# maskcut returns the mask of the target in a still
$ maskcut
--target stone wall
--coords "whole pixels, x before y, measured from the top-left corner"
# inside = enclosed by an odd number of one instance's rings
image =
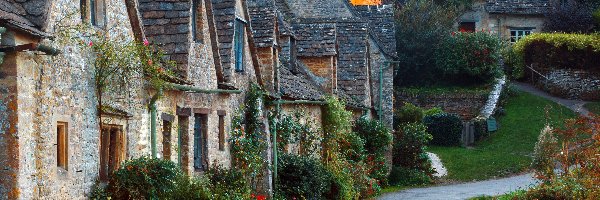
[[[338,51],[337,84],[338,88],[342,90],[347,94],[356,99],[356,101],[364,105],[370,105],[371,101],[368,65],[369,56],[368,53],[368,40],[367,23],[361,22],[338,22],[336,25],[336,34]]]
[[[370,82],[372,98],[372,106],[376,109],[374,110],[379,110],[379,104],[381,101],[381,106],[383,110],[383,117],[382,121],[389,127],[387,128],[393,128],[394,96],[393,76],[393,72],[395,65],[394,63],[385,63],[385,61],[388,61],[383,53],[376,47],[375,42],[369,39],[370,77]],[[379,84],[382,77],[383,79],[383,85]],[[380,91],[381,90],[382,98],[379,97]],[[380,71],[383,72],[383,76],[380,76]],[[374,115],[378,115],[378,113],[373,113]]]
[[[589,73],[590,72],[575,70],[559,70],[553,70],[545,74],[548,80],[542,79],[537,79],[537,86],[554,95],[569,99],[574,99],[590,101],[596,101],[600,100],[600,76]]]
[[[459,114],[463,120],[470,120],[478,115],[481,109],[485,104],[488,98],[487,94],[452,93],[444,94],[413,94],[406,92],[396,92],[395,98],[400,100],[395,101],[395,105],[398,109],[403,106],[405,102],[408,102],[425,109],[436,107],[442,108],[446,112]]]
[[[335,67],[334,56],[326,56],[324,57],[298,57],[297,59],[303,63],[307,66],[309,70],[317,76],[324,78],[326,80],[321,86],[326,91],[332,93],[336,88],[336,81],[337,75],[336,77],[334,73]]]

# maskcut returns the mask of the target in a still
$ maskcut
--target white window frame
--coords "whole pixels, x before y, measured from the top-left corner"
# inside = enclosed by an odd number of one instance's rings
[[[533,33],[533,30],[531,29],[520,29],[516,28],[514,29],[510,29],[510,41],[511,43],[515,43],[521,39]]]

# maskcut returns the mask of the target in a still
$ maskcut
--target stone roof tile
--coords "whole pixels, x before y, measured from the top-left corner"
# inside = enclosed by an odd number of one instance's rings
[[[536,15],[542,15],[548,13],[551,7],[549,0],[523,0],[519,1],[505,0],[488,0],[485,6],[486,10],[490,13],[501,14],[515,14]]]
[[[250,18],[250,22],[255,43],[256,47],[269,47],[273,46],[274,40],[274,32],[276,16],[275,6],[273,0],[248,0],[248,7]]]
[[[45,31],[40,30],[45,26],[46,22],[48,6],[47,0],[20,0],[16,2],[12,0],[0,0],[0,22],[2,22],[8,26],[22,31],[32,35],[45,38],[46,37],[50,37],[50,34],[43,32]]]
[[[296,23],[292,25],[292,28],[296,34],[296,41],[297,55],[300,56],[314,57],[329,56],[337,55],[336,46],[335,23]]]

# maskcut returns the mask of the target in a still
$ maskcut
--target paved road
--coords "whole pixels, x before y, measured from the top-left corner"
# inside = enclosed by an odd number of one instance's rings
[[[493,180],[466,183],[451,185],[422,188],[409,189],[395,193],[389,193],[377,198],[380,200],[404,200],[402,199],[411,200],[461,200],[484,195],[491,196],[496,196],[520,189],[528,188],[537,184],[537,180],[532,177],[532,174],[521,175],[512,177]]]
[[[513,87],[514,86],[518,89],[532,94],[538,96],[542,97],[557,103],[566,107],[584,116],[588,116],[589,115],[589,111],[582,106],[589,102],[578,100],[571,100],[553,96],[544,91],[541,90],[531,85],[531,84],[519,82],[512,82]]]

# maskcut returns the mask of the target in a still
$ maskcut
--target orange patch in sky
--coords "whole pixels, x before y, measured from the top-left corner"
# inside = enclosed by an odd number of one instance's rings
[[[380,5],[382,4],[382,0],[350,0],[351,3],[356,6],[359,5]]]

